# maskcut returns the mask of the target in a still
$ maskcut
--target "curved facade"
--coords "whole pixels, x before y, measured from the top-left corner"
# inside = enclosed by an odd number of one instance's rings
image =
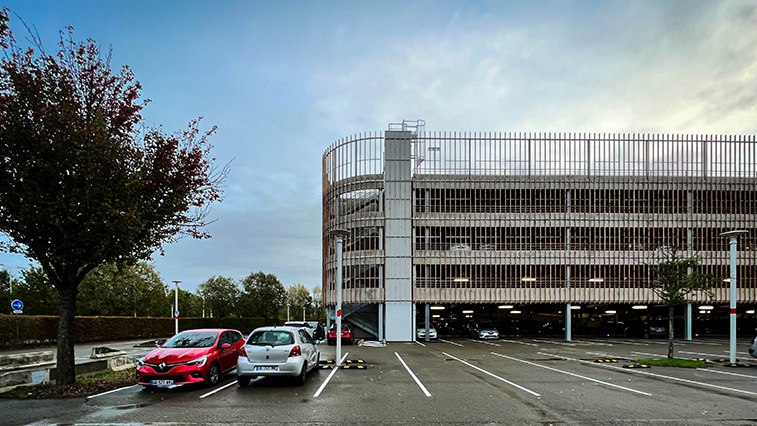
[[[354,305],[356,311],[375,310],[378,330],[386,325],[386,340],[412,340],[416,303],[447,304],[646,304],[660,301],[651,289],[653,267],[672,251],[699,258],[706,271],[722,277],[728,276],[728,243],[719,234],[739,228],[750,232],[739,240],[738,267],[738,303],[757,303],[757,145],[754,137],[663,135],[441,133],[427,134],[401,124],[388,131],[345,138],[327,149],[323,158],[323,278],[325,303],[333,306],[335,298],[334,242],[328,231],[339,227],[351,232],[344,245],[344,303]],[[723,283],[710,295],[691,294],[691,302],[728,303],[728,283]]]

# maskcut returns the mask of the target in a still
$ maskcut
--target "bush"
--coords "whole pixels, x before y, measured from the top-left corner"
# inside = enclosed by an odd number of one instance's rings
[[[111,317],[79,317],[75,317],[75,343],[89,342],[160,338],[171,337],[174,333],[174,318]],[[58,329],[58,316],[0,315],[0,348],[4,349],[39,345],[56,344]],[[179,330],[183,330],[199,328],[229,328],[239,330],[245,336],[258,326],[269,325],[263,318],[179,318]]]

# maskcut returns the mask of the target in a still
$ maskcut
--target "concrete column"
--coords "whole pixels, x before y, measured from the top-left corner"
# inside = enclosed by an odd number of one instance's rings
[[[572,315],[571,304],[567,302],[566,306],[565,319],[565,337],[566,341],[571,341],[572,339],[572,323],[571,325]]]
[[[692,340],[692,304],[690,303],[686,305],[685,322],[685,340]]]
[[[430,304],[426,303],[425,306],[425,341],[428,342],[430,341],[430,335],[429,337],[430,331]]]
[[[384,313],[384,304],[378,304],[378,332],[379,336],[378,337],[379,341],[381,341],[385,338],[384,333],[384,319],[383,321]]]

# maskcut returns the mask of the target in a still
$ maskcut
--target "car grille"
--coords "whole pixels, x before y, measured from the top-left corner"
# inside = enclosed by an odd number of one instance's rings
[[[185,364],[183,363],[165,364],[165,367],[163,368],[160,367],[160,364],[157,364],[146,362],[143,365],[152,367],[156,372],[161,373],[165,373],[169,371],[175,366]]]
[[[148,383],[152,380],[172,380],[176,384],[183,383],[188,381],[184,376],[174,375],[144,375],[139,378],[139,382],[148,382]]]

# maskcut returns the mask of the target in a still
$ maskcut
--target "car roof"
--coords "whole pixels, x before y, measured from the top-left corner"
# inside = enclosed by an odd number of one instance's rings
[[[266,326],[262,327],[259,327],[253,330],[253,332],[260,331],[267,331],[280,330],[293,332],[298,330],[302,328],[300,327],[286,326]]]
[[[237,331],[238,333],[238,330],[231,329],[215,328],[204,328],[200,329],[196,329],[184,330],[180,331],[180,333],[189,332],[211,332],[220,333],[226,331]]]

